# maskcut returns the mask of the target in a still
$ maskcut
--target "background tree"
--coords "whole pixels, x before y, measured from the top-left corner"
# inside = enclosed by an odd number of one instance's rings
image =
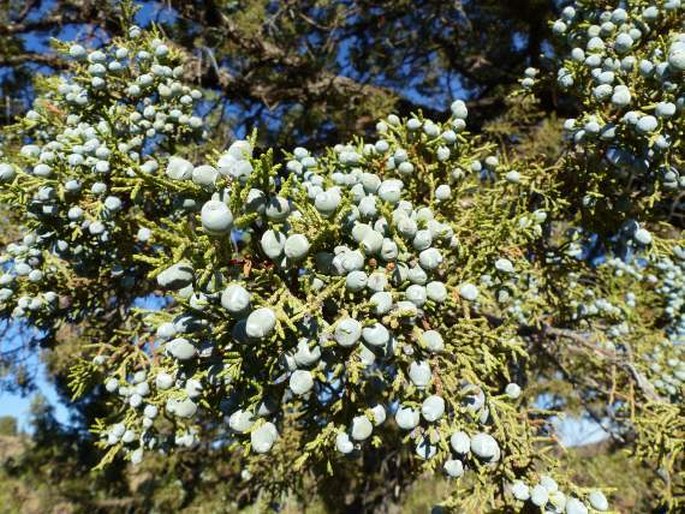
[[[479,107],[476,121],[489,119],[503,111],[502,93],[517,80],[523,65],[538,65],[542,47],[549,34],[548,21],[558,9],[554,2],[537,0],[510,2],[408,2],[283,2],[222,0],[207,2],[141,2],[140,20],[157,24],[193,56],[188,78],[215,92],[214,100],[223,128],[228,120],[238,134],[245,134],[246,128],[258,127],[265,144],[322,146],[371,128],[379,116],[393,110],[404,116],[420,108],[434,119],[443,120],[449,116],[445,106],[456,95],[469,97],[471,104]],[[76,37],[97,44],[123,32],[117,20],[118,3],[55,1],[51,2],[9,2],[0,34],[7,73],[3,80],[5,92],[16,91],[32,77],[32,70],[60,69],[67,65],[63,58],[48,50],[49,37]],[[11,94],[4,97],[19,99],[25,107],[31,96]]]

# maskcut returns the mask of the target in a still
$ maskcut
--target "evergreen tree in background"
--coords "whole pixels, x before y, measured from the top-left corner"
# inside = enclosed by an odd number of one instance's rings
[[[309,1],[287,2],[221,0],[196,2],[141,2],[140,19],[156,24],[190,55],[185,77],[210,91],[212,104],[219,111],[220,137],[230,138],[230,129],[241,132],[258,127],[264,144],[325,146],[372,128],[377,118],[392,111],[404,116],[421,109],[432,118],[443,122],[450,115],[446,107],[455,96],[469,97],[471,105],[478,106],[477,120],[486,120],[503,112],[506,89],[517,82],[522,67],[539,64],[541,51],[549,33],[548,22],[560,8],[553,1],[535,0],[509,2],[487,1],[423,2]],[[69,63],[64,57],[49,50],[49,38],[76,38],[95,46],[123,33],[119,19],[120,1],[9,2],[0,25],[0,64],[6,71],[2,77],[4,97],[10,99],[10,119],[31,101],[31,93],[24,90],[36,70],[63,70]]]

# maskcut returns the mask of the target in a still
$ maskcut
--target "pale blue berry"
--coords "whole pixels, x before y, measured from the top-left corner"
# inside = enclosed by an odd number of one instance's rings
[[[464,475],[464,468],[463,464],[460,460],[456,459],[449,459],[443,464],[443,469],[447,475],[453,478],[458,478]]]
[[[379,426],[385,422],[387,415],[387,413],[385,408],[382,404],[378,404],[371,408],[373,421],[375,426]]]
[[[606,511],[610,508],[607,500],[604,494],[600,491],[595,490],[590,492],[588,499],[592,508],[598,511]]]
[[[194,416],[197,411],[197,404],[188,398],[181,400],[171,398],[167,403],[167,410],[173,414],[179,417],[184,418],[189,418]]]
[[[419,339],[421,346],[425,348],[429,351],[434,353],[438,353],[443,351],[445,347],[444,341],[440,333],[434,330],[427,330],[422,333]]]
[[[685,44],[678,44],[674,43],[671,47],[669,51],[668,58],[668,63],[671,69],[675,72],[681,72],[685,71]]]
[[[86,49],[82,46],[77,44],[73,44],[69,49],[69,55],[74,58],[78,59],[82,59],[86,57],[87,53]]]
[[[169,374],[165,372],[159,372],[156,376],[155,380],[155,384],[158,389],[162,390],[166,390],[172,387],[174,382],[174,378]]]
[[[191,342],[184,338],[176,338],[165,344],[165,347],[168,353],[179,360],[189,360],[197,354],[197,349]]]
[[[422,402],[421,412],[425,420],[429,422],[434,422],[441,418],[445,411],[445,403],[444,399],[436,395],[431,395]]]
[[[505,393],[508,397],[512,399],[518,399],[521,393],[521,388],[518,384],[514,383],[510,383],[506,386],[505,391]]]
[[[652,236],[648,229],[640,228],[634,232],[633,238],[640,244],[646,246],[652,243]]]
[[[194,167],[192,163],[182,158],[173,155],[169,160],[167,165],[166,172],[167,176],[173,180],[186,180],[191,179]]]
[[[181,262],[170,267],[161,272],[157,277],[157,283],[162,287],[166,289],[177,290],[184,288],[191,284],[194,279],[194,271],[191,265],[185,262]]]
[[[236,315],[246,311],[250,304],[251,298],[251,294],[242,286],[238,284],[230,284],[223,292],[221,298],[221,305],[232,314]]]
[[[446,184],[441,184],[436,188],[435,193],[435,198],[439,201],[445,201],[450,199],[452,192],[450,186]]]
[[[2,163],[0,166],[0,183],[6,183],[12,181],[16,175],[14,168],[9,164]]]
[[[114,378],[109,378],[105,383],[105,388],[108,392],[112,393],[116,391],[118,389],[119,385],[118,380]]]
[[[497,461],[500,456],[500,449],[498,443],[490,434],[484,433],[478,433],[471,437],[470,444],[471,452],[478,457],[487,461]]]
[[[431,230],[423,229],[417,231],[412,241],[412,246],[417,250],[422,251],[430,248],[432,241],[432,235],[430,231]]]
[[[254,415],[250,412],[246,410],[240,409],[231,414],[229,417],[228,422],[230,429],[236,432],[241,433],[245,433],[249,431],[253,426],[255,422]]]
[[[549,492],[542,486],[538,484],[534,486],[530,492],[530,498],[531,502],[537,506],[542,508],[548,503],[549,499]]]
[[[335,340],[340,346],[349,347],[355,344],[360,339],[362,331],[361,323],[352,318],[345,318],[338,323],[334,331],[334,335],[333,336]]]
[[[395,420],[399,428],[405,430],[412,430],[418,425],[420,420],[419,416],[420,416],[419,412],[415,410],[410,407],[404,407],[400,406],[397,411],[395,415]]]
[[[362,329],[362,337],[367,344],[376,347],[383,347],[390,341],[390,333],[384,325],[378,322],[373,323],[373,324]]]
[[[347,290],[354,292],[358,292],[362,290],[366,287],[368,280],[367,274],[364,271],[356,270],[348,273],[346,277],[345,285]]]
[[[288,200],[284,198],[279,196],[275,196],[269,200],[266,206],[265,213],[268,218],[275,221],[281,221],[285,219],[289,216],[291,211],[290,206]]]
[[[369,301],[370,305],[372,305],[373,311],[376,314],[381,315],[386,313],[390,311],[392,307],[393,302],[391,293],[387,292],[377,292],[372,295]]]
[[[218,172],[213,166],[205,165],[201,165],[193,169],[191,177],[194,183],[206,188],[213,189],[215,185],[218,176]]]
[[[354,449],[354,444],[352,443],[348,434],[343,432],[344,433],[339,433],[336,437],[336,448],[340,453],[347,454],[351,453]]]
[[[634,41],[632,37],[627,33],[620,33],[616,38],[614,44],[614,48],[618,54],[622,54],[626,53],[633,47]]]
[[[661,102],[656,105],[655,112],[656,116],[662,118],[668,118],[674,116],[676,112],[676,105],[671,102]]]
[[[405,294],[407,300],[413,303],[418,307],[422,307],[426,303],[427,299],[426,288],[420,285],[416,284],[412,284],[406,289]]]
[[[464,101],[460,100],[455,100],[450,107],[453,117],[459,119],[466,119],[468,115],[468,110]]]
[[[443,262],[443,258],[441,253],[438,249],[434,248],[428,248],[428,249],[421,251],[419,255],[419,261],[423,269],[429,270],[433,270],[437,268]]]
[[[284,249],[287,237],[283,233],[270,229],[265,231],[260,241],[261,248],[268,257],[275,260],[280,256]]]
[[[208,234],[216,236],[227,234],[231,231],[233,224],[233,215],[229,207],[224,202],[217,200],[210,200],[203,205],[201,212],[201,221],[203,228]]]
[[[313,378],[311,372],[307,370],[301,370],[297,369],[291,375],[289,381],[289,387],[294,394],[300,396],[309,392],[314,386]]]
[[[447,290],[444,283],[437,281],[431,281],[426,286],[426,292],[429,299],[437,303],[441,303],[445,301],[448,295]]]
[[[430,436],[424,435],[418,438],[416,449],[416,453],[420,458],[424,460],[428,460],[432,458],[436,455],[437,451],[437,446],[431,443]]]
[[[276,316],[272,309],[265,306],[254,311],[247,317],[245,329],[246,333],[250,338],[259,339],[265,338],[271,335],[276,325]]]
[[[588,514],[588,509],[586,505],[577,498],[569,498],[566,503],[565,510],[566,514]]]
[[[251,432],[251,448],[257,453],[267,453],[273,446],[278,438],[278,432],[274,424],[270,422],[267,422]]]
[[[461,297],[468,301],[475,301],[479,294],[478,288],[474,284],[466,283],[460,286],[459,293]]]
[[[520,480],[516,480],[512,485],[512,493],[515,498],[520,501],[527,501],[530,497],[530,488],[525,483]]]
[[[366,416],[362,415],[360,416],[356,416],[352,421],[351,435],[353,440],[359,441],[363,441],[369,438],[373,431],[373,426],[370,420]]]
[[[401,180],[395,179],[388,179],[383,181],[379,187],[378,192],[378,196],[382,199],[392,204],[397,203],[400,199],[402,190],[404,186]]]
[[[643,134],[647,134],[652,132],[656,130],[658,126],[658,121],[653,115],[647,115],[643,116],[637,121],[636,126],[637,131]]]
[[[295,363],[300,367],[308,367],[313,365],[321,358],[321,347],[316,346],[312,349],[307,338],[302,338],[298,341],[297,350],[293,355]]]
[[[368,279],[367,283],[367,287],[371,290],[375,292],[382,292],[386,287],[388,282],[387,277],[385,273],[381,271],[378,271],[371,274]]]
[[[412,383],[418,388],[424,388],[429,384],[432,378],[432,372],[429,363],[425,361],[418,362],[414,361],[410,364],[409,371],[409,377]]]
[[[309,250],[310,246],[308,239],[303,234],[294,234],[287,238],[284,245],[284,254],[290,259],[294,261],[300,260],[306,256]]]

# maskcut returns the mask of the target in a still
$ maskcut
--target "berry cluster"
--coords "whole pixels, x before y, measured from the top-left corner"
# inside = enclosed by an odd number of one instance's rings
[[[657,198],[672,202],[685,188],[685,163],[678,147],[684,131],[685,87],[685,35],[682,24],[684,6],[679,0],[647,3],[643,2],[628,6],[620,2],[578,2],[563,9],[561,17],[551,25],[559,49],[555,59],[557,87],[579,102],[579,116],[565,120],[564,127],[571,152],[569,166],[582,177],[587,207],[592,209],[601,198],[621,197],[625,186],[648,198]],[[536,82],[545,79],[535,70],[529,70],[522,82],[525,87],[533,88]],[[612,200],[612,209],[623,210],[620,201]]]
[[[155,190],[155,197],[147,194],[160,166],[154,157],[160,148],[201,137],[201,119],[192,113],[202,94],[182,83],[183,70],[179,56],[157,38],[141,35],[140,29],[132,27],[129,38],[106,49],[88,52],[78,44],[64,49],[76,62],[73,75],[55,78],[52,89],[39,99],[23,121],[25,136],[33,141],[21,147],[16,162],[0,162],[0,182],[10,193],[25,198],[29,233],[21,244],[7,248],[8,267],[2,281],[2,309],[16,317],[28,314],[31,321],[49,320],[61,306],[73,320],[86,298],[79,298],[78,287],[69,281],[71,273],[87,277],[107,275],[100,283],[105,295],[117,290],[119,297],[132,290],[146,272],[130,257],[150,238],[147,230],[140,231],[127,212],[138,209],[156,216],[175,211],[173,196]],[[12,287],[24,282],[19,296]],[[62,302],[53,290],[62,288]]]

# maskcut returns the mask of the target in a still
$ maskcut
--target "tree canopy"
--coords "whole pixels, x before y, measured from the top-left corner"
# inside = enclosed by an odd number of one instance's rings
[[[418,479],[448,480],[435,501],[437,512],[536,511],[576,514],[622,508],[622,491],[560,450],[554,426],[565,416],[593,419],[611,438],[598,452],[611,463],[653,475],[640,508],[677,510],[683,507],[685,276],[683,140],[685,99],[685,18],[680,0],[644,1],[579,0],[564,6],[551,2],[171,2],[145,30],[134,23],[150,6],[61,2],[8,8],[0,38],[1,62],[12,67],[3,84],[25,83],[31,70],[53,70],[32,80],[31,109],[9,115],[0,156],[0,202],[8,208],[0,284],[0,318],[33,330],[50,367],[93,435],[66,431],[38,407],[37,434],[60,434],[60,449],[98,447],[79,461],[103,478],[145,465],[170,478],[192,472],[222,483],[242,506],[279,510],[287,497],[306,503],[318,497],[327,511],[370,512],[401,501]],[[30,51],[38,39],[71,26],[91,30],[92,38],[53,40],[54,54]]]

